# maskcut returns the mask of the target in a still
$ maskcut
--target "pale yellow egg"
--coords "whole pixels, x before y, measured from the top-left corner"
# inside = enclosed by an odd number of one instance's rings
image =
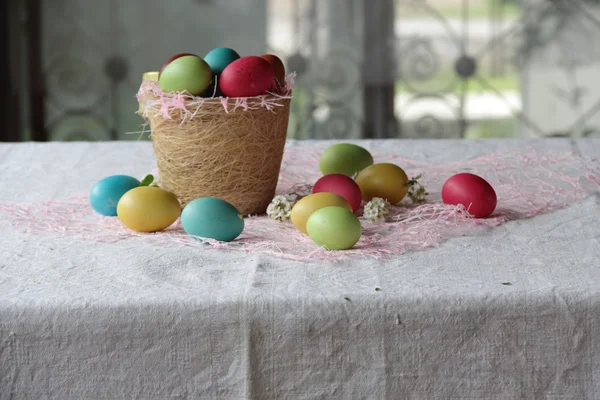
[[[320,192],[309,195],[303,198],[296,203],[292,209],[291,214],[292,223],[302,232],[306,234],[307,233],[306,226],[307,220],[314,212],[324,207],[333,206],[342,207],[352,211],[351,207],[347,200],[336,194],[328,192]]]
[[[363,200],[367,202],[371,200],[375,197],[379,197],[387,200],[393,205],[397,204],[405,197],[408,192],[408,185],[409,180],[405,172],[399,166],[389,163],[377,163],[369,166],[362,170],[356,178],[356,182],[360,188]]]
[[[123,224],[134,231],[141,232],[153,232],[162,230],[173,224],[181,214],[181,206],[176,196],[172,193],[157,187],[142,186],[133,189],[124,194],[119,201],[117,207],[117,213],[118,217]]]

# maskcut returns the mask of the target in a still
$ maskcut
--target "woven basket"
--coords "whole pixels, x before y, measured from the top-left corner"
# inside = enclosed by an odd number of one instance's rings
[[[199,106],[195,97],[184,102],[186,110],[175,108],[166,111],[149,105],[159,97],[155,94],[137,99],[146,100],[146,116],[151,128],[151,138],[158,165],[160,186],[175,193],[184,205],[199,197],[216,197],[230,202],[244,215],[263,214],[274,195],[278,180],[287,132],[291,96],[264,96],[240,100],[235,98],[205,101]]]

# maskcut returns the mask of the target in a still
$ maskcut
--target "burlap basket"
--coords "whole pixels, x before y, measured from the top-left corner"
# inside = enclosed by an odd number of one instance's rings
[[[137,98],[145,106],[144,115],[149,123],[151,131],[150,135],[158,165],[160,186],[175,193],[184,205],[199,197],[216,197],[230,202],[244,215],[263,214],[275,194],[286,138],[291,97],[291,89],[284,95],[267,95],[253,98],[205,99],[190,96],[168,95],[161,93],[154,82],[144,82]]]

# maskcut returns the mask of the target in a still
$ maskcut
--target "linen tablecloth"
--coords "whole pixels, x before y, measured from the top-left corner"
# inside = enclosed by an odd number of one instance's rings
[[[381,399],[600,399],[600,195],[596,193],[565,209],[528,219],[513,221],[479,234],[452,239],[434,248],[381,260],[359,259],[339,263],[286,261],[268,256],[193,247],[159,247],[136,237],[114,243],[100,243],[64,236],[27,234],[3,219],[0,224],[0,399]],[[0,203],[17,203],[55,199],[89,190],[96,180],[112,174],[145,175],[155,164],[150,143],[113,142],[105,143],[0,144]],[[600,140],[462,140],[358,142],[373,150],[392,150],[405,157],[435,163],[464,160],[498,150],[531,146],[541,151],[569,151],[588,156],[600,156]],[[327,142],[308,142],[318,149],[326,148]]]

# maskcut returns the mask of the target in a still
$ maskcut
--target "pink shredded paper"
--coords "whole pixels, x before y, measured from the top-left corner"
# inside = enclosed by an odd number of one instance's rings
[[[268,92],[264,95],[253,97],[235,98],[231,99],[224,97],[210,97],[192,96],[188,92],[180,93],[167,93],[163,92],[156,81],[143,81],[136,96],[138,101],[144,104],[143,116],[147,118],[149,113],[156,114],[161,114],[166,119],[171,119],[173,112],[177,112],[182,123],[194,118],[205,104],[220,104],[227,113],[238,111],[244,111],[264,108],[271,110],[283,106],[281,99],[291,99],[294,85],[295,74],[291,74],[286,77],[286,82],[280,93],[274,93]]]
[[[432,247],[454,237],[482,234],[485,230],[512,220],[527,218],[566,207],[600,190],[600,163],[596,160],[583,157],[573,153],[543,153],[528,148],[488,154],[468,161],[436,165],[427,165],[391,154],[374,154],[376,162],[392,162],[402,167],[410,176],[423,175],[420,181],[430,193],[427,203],[413,206],[406,198],[398,207],[392,207],[389,222],[378,224],[369,223],[362,218],[363,236],[355,248],[345,251],[327,251],[314,244],[308,236],[302,234],[289,222],[280,223],[263,216],[255,216],[245,219],[245,230],[239,238],[229,244],[208,239],[208,245],[185,233],[178,222],[164,231],[151,234],[136,233],[124,227],[116,217],[102,217],[94,213],[90,206],[87,193],[52,201],[22,204],[0,204],[0,214],[8,215],[14,227],[31,234],[42,235],[61,235],[75,239],[100,242],[116,242],[136,237],[158,246],[201,246],[205,248],[223,249],[304,261],[309,260],[336,261],[349,258],[383,258]],[[448,206],[441,203],[440,189],[447,178],[458,172],[472,172],[484,177],[495,189],[498,196],[498,207],[491,217],[484,219],[471,219],[462,207]],[[311,184],[321,177],[317,166],[319,154],[311,147],[291,146],[286,148],[278,188],[279,194],[294,193],[305,195],[311,192]]]

